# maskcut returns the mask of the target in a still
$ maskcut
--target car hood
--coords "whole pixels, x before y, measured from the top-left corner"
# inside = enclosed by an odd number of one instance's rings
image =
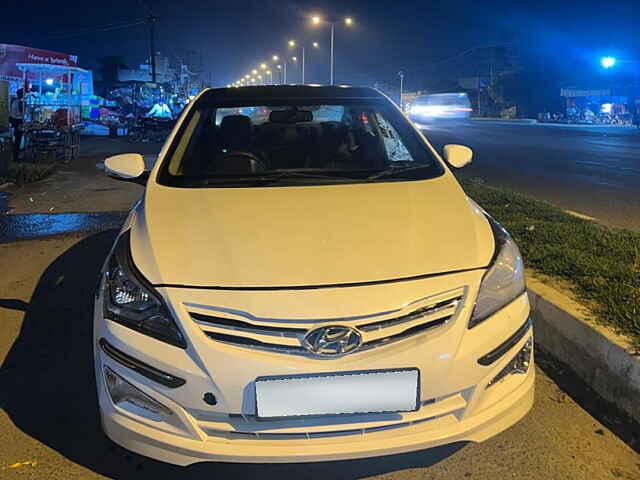
[[[447,174],[431,180],[342,185],[241,188],[171,188],[155,184],[148,187],[132,221],[131,245],[134,262],[151,283],[167,285],[240,287],[274,287],[331,285],[381,281],[485,267],[494,252],[493,236],[484,215],[465,195],[451,174]]]

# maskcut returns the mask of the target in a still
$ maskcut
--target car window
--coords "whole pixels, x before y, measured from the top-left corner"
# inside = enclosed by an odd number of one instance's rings
[[[357,101],[310,103],[273,101],[266,105],[262,104],[217,105],[204,103],[193,106],[175,138],[158,177],[161,183],[176,186],[193,186],[214,184],[242,178],[232,186],[250,185],[252,177],[264,178],[276,175],[291,182],[304,183],[367,181],[377,172],[405,163],[422,165],[420,172],[405,177],[400,172],[392,178],[379,176],[382,181],[429,178],[443,174],[442,167],[407,120],[390,103]],[[296,172],[296,175],[282,175],[287,172]]]

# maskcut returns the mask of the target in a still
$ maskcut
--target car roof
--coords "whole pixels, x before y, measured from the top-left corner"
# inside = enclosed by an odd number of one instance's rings
[[[287,99],[330,99],[334,100],[351,99],[362,99],[383,100],[387,99],[385,95],[373,88],[363,87],[316,85],[266,85],[262,86],[254,86],[208,89],[203,93],[201,98],[208,101],[251,100],[261,100],[265,101]]]

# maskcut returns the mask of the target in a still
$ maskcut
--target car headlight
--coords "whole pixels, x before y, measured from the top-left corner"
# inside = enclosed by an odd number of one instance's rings
[[[519,249],[511,237],[501,225],[491,218],[487,216],[492,228],[495,240],[496,250],[490,266],[482,280],[474,309],[468,327],[472,328],[505,306],[524,293],[526,289],[524,274],[524,264]]]
[[[116,322],[162,341],[181,348],[186,348],[184,337],[178,328],[161,297],[137,270],[133,264],[130,252],[130,232],[127,231],[120,236],[110,258],[104,284],[103,296],[104,312],[105,317]]]

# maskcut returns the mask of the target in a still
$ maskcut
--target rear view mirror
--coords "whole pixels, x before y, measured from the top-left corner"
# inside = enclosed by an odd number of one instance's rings
[[[275,123],[290,123],[311,122],[313,119],[313,115],[311,111],[301,110],[278,110],[276,111],[272,111],[269,116],[269,121]]]
[[[467,165],[472,162],[473,151],[469,147],[461,145],[452,144],[444,145],[444,156],[447,162],[454,167],[461,168]]]
[[[105,172],[109,175],[120,180],[131,181],[142,184],[146,183],[147,175],[145,171],[145,164],[142,155],[135,153],[129,153],[127,154],[122,154],[109,157],[104,161]]]

